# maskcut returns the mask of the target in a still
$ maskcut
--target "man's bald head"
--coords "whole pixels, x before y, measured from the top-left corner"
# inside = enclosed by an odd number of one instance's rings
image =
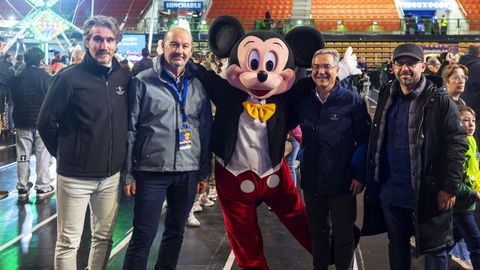
[[[190,38],[190,42],[191,44],[193,39],[190,32],[184,28],[180,27],[173,27],[175,28],[171,28],[165,35],[163,43],[164,44],[169,41],[172,37],[179,35],[185,35],[189,37]]]
[[[72,65],[81,63],[84,57],[85,53],[82,49],[76,49],[72,52],[71,57],[71,63]]]
[[[166,66],[170,71],[178,76],[183,72],[185,66],[192,55],[193,51],[192,38],[191,34],[186,29],[177,27],[169,30],[165,36],[163,43],[164,59],[166,63]]]

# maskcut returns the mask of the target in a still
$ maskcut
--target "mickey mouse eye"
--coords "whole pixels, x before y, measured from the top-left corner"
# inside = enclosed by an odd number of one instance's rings
[[[277,60],[276,57],[276,56],[273,52],[269,52],[266,57],[266,61],[265,64],[266,70],[270,72],[271,71],[275,69]]]
[[[258,51],[254,50],[252,50],[249,55],[248,62],[252,70],[257,70],[259,66],[259,55]]]

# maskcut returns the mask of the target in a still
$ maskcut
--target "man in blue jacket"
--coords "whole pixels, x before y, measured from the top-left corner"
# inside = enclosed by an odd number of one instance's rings
[[[356,195],[362,192],[364,179],[366,154],[371,122],[364,100],[350,89],[343,88],[339,83],[337,77],[339,70],[339,55],[337,51],[332,49],[321,49],[314,54],[312,61],[312,78],[307,78],[299,81],[296,87],[308,91],[299,102],[296,109],[303,133],[304,157],[301,167],[301,186],[303,190],[308,215],[310,230],[312,235],[313,261],[315,269],[327,269],[331,259],[331,229],[334,242],[334,260],[336,269],[349,269],[352,261],[355,244],[353,232],[356,215]]]

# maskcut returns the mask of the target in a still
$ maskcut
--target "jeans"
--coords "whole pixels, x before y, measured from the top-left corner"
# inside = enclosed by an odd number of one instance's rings
[[[16,138],[17,169],[18,182],[17,183],[17,189],[26,189],[30,175],[30,158],[33,147],[35,148],[36,166],[36,173],[37,177],[36,184],[36,189],[39,190],[47,191],[50,187],[51,178],[49,170],[51,163],[51,156],[47,150],[37,130],[33,129],[17,129]]]
[[[353,257],[355,243],[354,240],[353,230],[356,217],[356,197],[350,194],[346,195],[331,197],[318,196],[308,191],[304,190],[304,196],[307,209],[309,225],[312,239],[312,251],[314,270],[327,270],[331,260],[331,238],[334,242],[333,247],[335,265],[337,270],[346,270],[350,268]]]
[[[414,214],[413,209],[398,207],[382,202],[381,206],[385,219],[388,232],[389,244],[389,262],[391,270],[401,270],[410,269],[411,265],[411,256],[410,237],[414,235]],[[448,257],[445,249],[434,252],[425,254],[425,270],[447,270],[448,264]]]
[[[167,203],[167,210],[164,223],[165,229],[162,237],[155,269],[175,269],[177,264],[179,254],[183,240],[183,236],[187,219],[195,198],[199,176],[198,170],[190,172],[169,172],[165,173],[157,172],[140,172],[135,175],[136,181],[136,189],[133,224],[133,233],[125,257],[123,269],[132,269],[137,270],[146,269],[150,249],[157,232],[161,213],[161,207],[166,195]]]
[[[55,250],[55,260],[54,264],[56,270],[75,270],[77,266],[77,259],[76,257],[82,235],[87,207],[89,207],[91,215],[90,219],[92,234],[92,241],[89,254],[88,265],[88,270],[106,269],[112,246],[112,236],[117,215],[120,195],[120,172],[107,178],[95,179],[96,180],[79,179],[58,175],[57,182],[57,240]]]
[[[476,222],[475,217],[473,212],[464,212],[462,213],[456,213],[453,215],[454,225],[460,232],[461,236],[464,238],[468,249],[470,253],[470,259],[472,263],[474,270],[480,270],[480,231]]]
[[[289,167],[292,179],[295,185],[297,185],[297,179],[295,169],[295,161],[297,158],[298,153],[300,150],[300,144],[295,138],[291,138],[290,142],[291,142],[292,147],[292,151],[290,152],[286,158],[287,160],[288,167]]]

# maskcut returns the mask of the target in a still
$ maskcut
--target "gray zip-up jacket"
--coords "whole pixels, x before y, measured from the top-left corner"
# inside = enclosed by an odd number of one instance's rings
[[[210,159],[209,144],[212,122],[212,116],[210,102],[205,90],[199,80],[192,76],[187,67],[182,78],[188,80],[188,88],[185,105],[186,119],[191,132],[191,149],[179,150],[178,131],[182,124],[182,117],[179,100],[173,88],[166,79],[162,64],[164,60],[163,55],[155,59],[153,68],[143,71],[132,79],[129,90],[128,148],[125,172],[129,174],[133,171],[164,172],[200,171],[200,179],[206,179],[210,174],[211,166]]]

